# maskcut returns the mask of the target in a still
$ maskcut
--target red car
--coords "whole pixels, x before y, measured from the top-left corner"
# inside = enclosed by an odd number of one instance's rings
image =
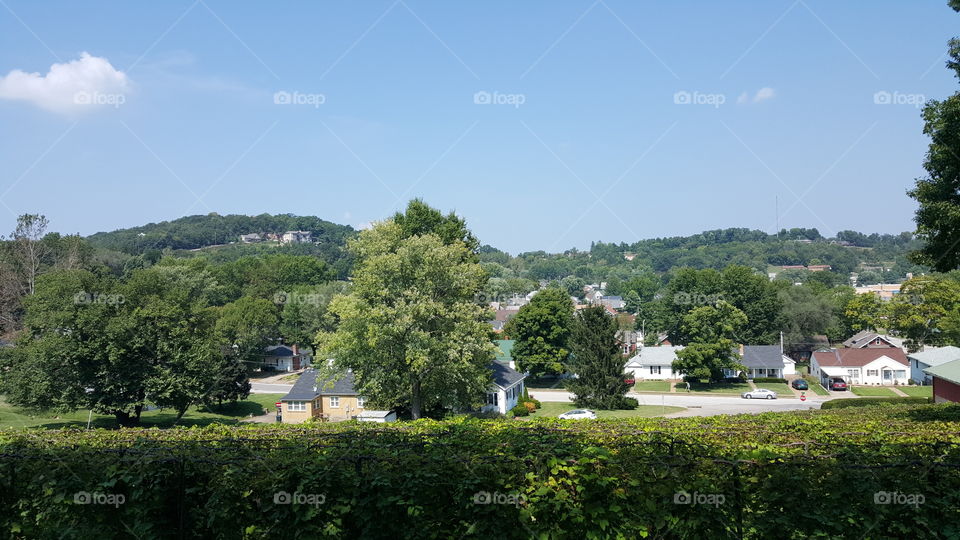
[[[848,388],[847,384],[843,381],[838,379],[836,380],[831,380],[829,383],[829,390],[834,391],[846,391]]]
[[[629,385],[634,385],[636,381],[635,378],[631,377],[627,377],[629,378],[624,378],[624,382]]]

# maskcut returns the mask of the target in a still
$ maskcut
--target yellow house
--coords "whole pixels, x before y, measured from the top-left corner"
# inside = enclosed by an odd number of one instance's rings
[[[324,421],[336,421],[347,420],[355,417],[364,410],[365,399],[354,390],[354,375],[349,372],[333,381],[318,381],[318,371],[309,368],[302,374],[288,394],[281,398],[281,417],[283,423],[300,423],[315,417]]]

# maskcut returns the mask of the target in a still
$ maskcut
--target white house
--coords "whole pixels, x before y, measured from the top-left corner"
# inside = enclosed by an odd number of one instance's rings
[[[920,352],[912,353],[907,355],[910,363],[910,377],[918,384],[931,385],[933,377],[931,375],[924,373],[926,369],[944,364],[951,361],[960,359],[960,348],[953,346],[947,346],[943,347],[926,347]]]
[[[814,352],[810,361],[810,373],[826,384],[830,378],[841,378],[848,384],[861,385],[904,385],[909,383],[909,363],[902,349],[890,347],[879,348],[834,349]]]
[[[484,405],[481,410],[485,412],[499,412],[503,415],[518,404],[518,398],[523,394],[525,375],[500,362],[494,361],[490,366],[493,372],[492,384],[486,396]]]
[[[796,374],[795,361],[783,354],[781,345],[751,345],[741,347],[741,363],[746,367],[745,376],[750,379],[761,377],[783,378]]]
[[[310,243],[312,240],[312,233],[309,231],[286,231],[281,238],[281,243],[285,244],[292,243]]]
[[[673,361],[677,358],[676,353],[683,346],[659,346],[657,347],[644,347],[626,363],[625,371],[632,372],[637,380],[667,380],[681,378],[680,374],[675,374],[672,367]]]
[[[298,345],[294,344],[289,346],[283,345],[269,346],[265,348],[261,368],[277,371],[296,371],[308,367],[311,363],[312,358],[309,353],[300,349]]]

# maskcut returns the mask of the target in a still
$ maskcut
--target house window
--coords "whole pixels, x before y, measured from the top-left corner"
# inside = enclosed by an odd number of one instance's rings
[[[649,370],[651,375],[657,375],[661,374],[661,366],[649,366]]]
[[[330,399],[330,407],[333,408],[339,408],[340,403],[340,399],[339,396],[331,396]]]
[[[898,370],[894,371],[894,377],[897,379],[902,379],[906,377],[906,371],[904,370]]]
[[[874,369],[868,369],[867,372],[867,376],[870,377],[875,377],[879,375],[878,370]]]
[[[358,408],[365,408],[366,398],[362,396],[358,396],[357,400],[357,404]]]
[[[290,401],[287,405],[287,410],[293,412],[306,411],[306,401]]]
[[[485,401],[487,405],[498,405],[498,392],[495,392],[491,393],[487,393],[486,396],[486,401]]]

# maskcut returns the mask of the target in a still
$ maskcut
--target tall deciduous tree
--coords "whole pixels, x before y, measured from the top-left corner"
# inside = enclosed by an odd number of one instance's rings
[[[724,370],[739,370],[744,368],[739,361],[737,351],[738,333],[747,322],[747,318],[739,309],[724,301],[720,301],[714,306],[705,306],[696,308],[683,317],[681,324],[683,334],[689,338],[684,349],[677,351],[677,359],[673,363],[673,369],[690,379],[701,379],[720,380],[724,378]]]
[[[528,371],[534,376],[562,373],[569,356],[568,342],[574,307],[569,295],[564,290],[557,288],[547,288],[536,293],[528,304],[524,305],[506,325],[505,332],[515,343],[511,353],[520,371]]]
[[[567,388],[576,396],[575,401],[578,406],[608,409],[622,408],[624,404],[624,396],[629,387],[625,382],[624,361],[621,352],[621,346],[617,339],[618,323],[602,306],[594,306],[582,310],[574,316],[569,340],[571,352],[568,368],[570,372],[575,373],[577,377],[568,381]]]
[[[350,294],[335,297],[328,308],[340,320],[336,332],[318,334],[317,342],[322,352],[335,359],[336,368],[352,370],[358,390],[374,404],[385,407],[409,407],[413,418],[420,418],[426,410],[440,408],[460,409],[479,404],[491,381],[490,363],[494,356],[488,321],[492,314],[474,300],[488,278],[472,249],[464,242],[463,223],[455,217],[437,219],[414,202],[414,211],[401,224],[394,220],[377,224],[373,229],[362,232],[350,246],[357,259]]]

